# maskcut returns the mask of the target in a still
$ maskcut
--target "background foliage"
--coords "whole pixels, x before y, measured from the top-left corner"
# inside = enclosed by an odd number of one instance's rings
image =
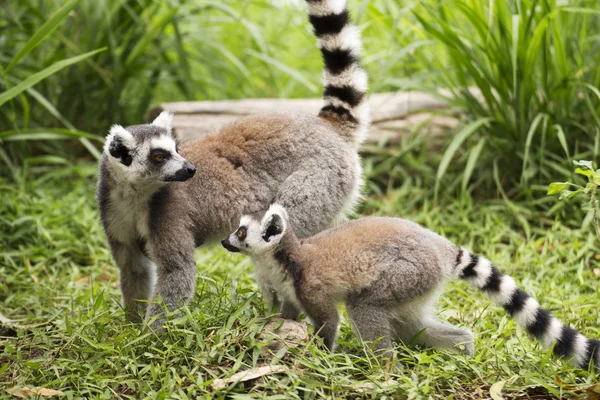
[[[600,132],[599,43],[600,6],[594,0],[533,0],[489,1],[472,0],[416,1],[374,0],[352,3],[354,16],[363,29],[366,54],[364,62],[372,77],[372,92],[401,89],[430,91],[446,98],[476,126],[456,134],[437,172],[438,187],[448,167],[466,170],[463,190],[473,174],[487,190],[493,187],[494,165],[502,171],[501,184],[527,193],[554,178],[572,176],[565,159],[597,157]],[[298,97],[319,96],[321,63],[300,1],[253,1],[105,0],[97,2],[71,0],[51,30],[44,31],[33,49],[27,46],[48,18],[60,8],[52,1],[9,2],[0,12],[2,41],[0,90],[6,91],[53,64],[94,51],[99,52],[50,75],[0,107],[1,137],[35,133],[55,127],[102,136],[111,123],[133,124],[142,122],[151,104],[163,101],[263,97]],[[73,152],[68,142],[59,144],[9,145],[9,160],[21,159],[32,154]]]

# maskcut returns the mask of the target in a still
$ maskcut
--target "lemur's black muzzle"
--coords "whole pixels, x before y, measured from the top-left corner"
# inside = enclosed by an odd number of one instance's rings
[[[186,160],[183,166],[183,167],[174,174],[167,179],[168,181],[172,181],[181,182],[186,181],[191,178],[195,175],[196,169],[192,164],[187,161]]]
[[[222,239],[221,243],[224,248],[231,252],[240,252],[241,250],[230,243],[229,238],[227,238],[223,240]]]

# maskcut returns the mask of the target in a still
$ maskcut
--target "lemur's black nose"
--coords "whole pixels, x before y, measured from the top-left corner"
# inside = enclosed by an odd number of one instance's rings
[[[190,176],[190,177],[194,176],[195,172],[196,172],[196,168],[193,166],[191,166],[186,169],[188,173]]]
[[[221,241],[222,246],[226,249],[231,252],[240,252],[241,250],[231,244],[228,239],[230,238],[225,238],[225,239]]]

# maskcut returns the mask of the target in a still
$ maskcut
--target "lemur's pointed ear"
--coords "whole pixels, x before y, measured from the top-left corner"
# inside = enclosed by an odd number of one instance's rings
[[[173,114],[169,111],[164,111],[159,114],[159,115],[152,123],[152,125],[158,126],[163,128],[167,130],[168,133],[172,133],[172,124]]]
[[[275,213],[270,215],[267,219],[263,225],[263,233],[262,237],[266,242],[270,241],[272,237],[277,236],[282,234],[284,230],[284,223],[282,218],[279,214]]]
[[[106,138],[104,149],[104,152],[117,159],[126,166],[131,165],[132,161],[131,150],[134,145],[134,141],[133,137],[129,131],[119,125],[113,125],[110,130],[109,134]]]

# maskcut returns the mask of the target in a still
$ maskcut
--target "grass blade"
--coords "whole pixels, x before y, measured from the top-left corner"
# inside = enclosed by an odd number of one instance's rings
[[[125,61],[125,66],[131,65],[136,59],[142,55],[146,47],[151,44],[153,39],[162,32],[165,27],[171,20],[178,10],[178,7],[174,7],[174,8],[154,22],[151,28],[142,38],[135,46],[131,51]]]
[[[0,132],[0,141],[40,140],[48,140],[80,138],[93,140],[101,142],[104,140],[101,137],[84,132],[65,129],[53,128],[35,128],[37,129],[15,130]]]
[[[248,50],[247,53],[252,56],[258,58],[262,60],[267,64],[273,66],[279,70],[287,74],[296,81],[302,84],[307,88],[313,92],[317,92],[317,87],[313,84],[298,71],[286,65],[275,59],[264,54],[262,54],[252,50]]]
[[[467,125],[459,132],[455,136],[450,143],[443,156],[438,168],[436,176],[435,191],[434,195],[437,197],[440,182],[446,171],[454,155],[463,142],[476,131],[483,126],[488,124],[493,119],[489,117],[479,119]]]
[[[476,165],[482,150],[484,147],[486,141],[483,137],[471,151],[462,177],[462,190],[466,191],[468,184]]]
[[[51,65],[43,70],[36,73],[30,76],[13,87],[0,94],[0,106],[20,94],[20,93],[33,86],[42,80],[50,76],[60,70],[68,66],[83,60],[105,50],[107,48],[101,48],[78,56],[62,60]]]
[[[78,4],[80,0],[71,0],[60,8],[39,28],[12,60],[7,67],[4,74],[6,74],[25,56],[31,52],[34,49],[58,27],[67,16]]]
[[[531,125],[526,138],[522,169],[521,176],[521,182],[524,183],[525,181],[525,170],[529,159],[529,155],[531,151],[531,146],[535,132],[537,131],[538,126],[543,119],[547,119],[549,117],[545,114],[541,113],[536,116]]]

